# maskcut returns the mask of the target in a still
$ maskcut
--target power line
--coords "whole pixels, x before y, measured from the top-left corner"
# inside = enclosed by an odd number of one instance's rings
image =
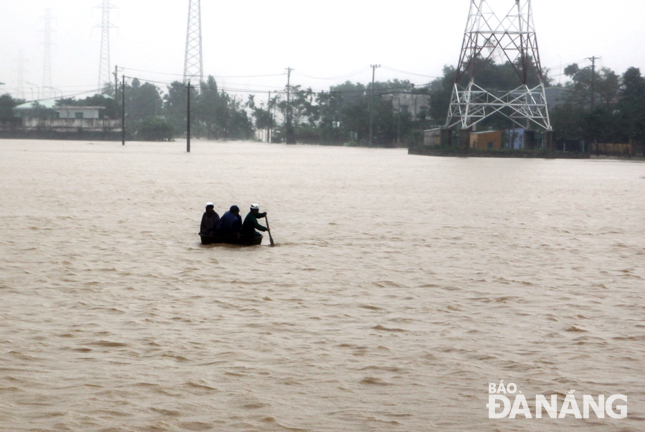
[[[26,100],[25,103],[30,103],[43,101],[54,100],[59,100],[69,98],[73,98],[77,96],[80,96],[88,94],[97,94],[102,90],[100,89],[93,89],[91,90],[85,91],[72,94],[64,94],[60,97],[51,97],[38,99]]]
[[[261,84],[235,83],[226,83],[229,85],[218,86],[218,90],[227,92],[252,94],[270,92],[277,94],[286,94],[289,90],[285,90],[281,87]],[[124,76],[129,80],[137,79],[142,82],[163,86],[169,86],[180,81],[174,81],[154,79],[149,79],[144,77],[131,75]],[[331,88],[326,89],[311,91],[316,96],[323,94],[356,94],[365,93],[366,90],[334,90]],[[275,74],[241,75],[228,75],[212,76],[215,78],[259,78],[284,76],[288,71],[283,73]],[[90,90],[72,94],[67,94],[60,97],[72,97],[90,93],[94,91],[101,92],[104,86],[100,86],[96,91],[91,85],[76,85],[74,86],[61,86],[60,88],[66,89],[79,88],[90,88]],[[119,67],[119,70],[125,71],[140,72],[151,74],[160,75],[182,77],[182,74],[146,70],[127,67]],[[344,75],[339,75],[335,77],[317,78],[297,71],[296,74],[314,79],[329,80],[338,79],[355,75],[364,72],[367,68],[364,67]],[[381,95],[409,91],[408,87],[392,87],[385,89],[378,89],[377,92]],[[430,83],[422,84],[411,84],[417,87],[424,87]],[[250,89],[247,87],[257,87]],[[291,73],[295,72],[292,68]],[[391,70],[395,69],[387,67]],[[417,74],[421,76],[426,75]]]
[[[262,93],[270,91],[270,92],[278,94],[285,94],[289,91],[280,88],[265,86],[265,89],[261,90],[257,90],[240,88],[227,86],[219,87],[217,90],[241,93]],[[322,90],[312,91],[313,94],[317,96],[321,94],[340,94],[365,93],[368,89],[358,90],[333,90]],[[375,90],[379,95],[400,93],[410,91],[410,87],[385,87],[387,88],[375,89]],[[136,79],[142,82],[169,86],[179,81],[172,81],[174,82],[153,80],[135,76],[126,76],[127,79]],[[411,83],[411,86],[423,88],[431,83],[417,84]],[[228,83],[243,86],[253,86],[249,84],[235,83]],[[290,89],[294,87],[289,84]],[[295,70],[291,69],[291,73]]]
[[[282,73],[278,74],[274,74],[252,75],[236,75],[232,76],[216,75],[208,74],[208,76],[212,76],[215,78],[254,78],[273,77],[284,76],[286,73]],[[121,69],[130,71],[148,73],[160,75],[174,76],[183,77],[183,74],[172,73],[152,71],[125,67]]]
[[[369,66],[372,68],[372,77],[371,96],[369,104],[369,118],[370,122],[369,127],[369,138],[368,145],[372,147],[373,129],[373,105],[374,93],[375,77],[375,73],[376,69],[382,66],[379,64],[374,64]]]
[[[317,77],[308,75],[298,71],[294,71],[296,72],[296,74],[312,79],[323,80],[335,80],[347,78],[358,75],[359,74],[364,73],[367,69],[368,68],[364,67],[362,68],[350,73],[338,76],[332,77]]]
[[[218,90],[223,91],[235,92],[242,93],[255,93],[262,92],[271,91],[275,93],[285,93],[287,92],[279,89],[271,88],[267,87],[268,90],[261,91],[257,90],[241,89],[229,87],[218,87]],[[171,81],[173,82],[166,81],[162,81],[152,80],[134,76],[126,76],[124,77],[130,80],[136,79],[144,83],[149,83],[170,86],[175,83],[183,84],[178,81]],[[237,84],[240,85],[245,85],[243,84]]]
[[[410,75],[419,76],[429,78],[441,78],[441,76],[437,76],[421,74],[412,72],[405,71],[393,68],[386,66],[382,66],[382,68],[387,70],[405,74]]]
[[[593,56],[589,58],[588,59],[592,61],[592,66],[591,87],[591,110],[593,111],[595,104],[595,71],[596,69],[595,64],[596,60],[599,60],[600,58]]]
[[[134,80],[135,79],[142,81],[145,83],[152,83],[156,84],[169,85],[169,86],[175,83],[184,84],[178,81],[169,82],[165,81],[159,81],[147,79],[142,78],[133,76],[126,76],[124,75],[125,78]]]

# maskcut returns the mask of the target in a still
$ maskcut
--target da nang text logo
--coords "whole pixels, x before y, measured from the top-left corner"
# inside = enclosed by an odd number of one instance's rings
[[[529,419],[534,418],[539,419],[547,416],[553,419],[563,419],[570,416],[580,419],[589,419],[591,411],[597,419],[602,419],[606,416],[613,419],[623,419],[627,417],[627,396],[619,394],[612,395],[608,397],[604,395],[583,395],[581,400],[575,396],[575,390],[569,391],[563,401],[561,406],[558,406],[558,395],[550,395],[549,399],[543,395],[535,395],[535,410],[531,411],[526,398],[514,383],[504,384],[502,380],[499,384],[489,383],[489,398],[487,406],[490,419],[515,418],[523,416]]]

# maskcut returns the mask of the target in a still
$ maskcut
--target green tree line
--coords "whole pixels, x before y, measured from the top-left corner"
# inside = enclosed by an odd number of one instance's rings
[[[645,79],[638,68],[631,67],[620,76],[606,67],[596,71],[590,67],[580,68],[576,63],[565,68],[565,73],[570,79],[566,86],[564,103],[551,109],[552,123],[559,141],[573,141],[611,143],[623,143],[632,142],[642,146],[645,142]]]
[[[370,134],[370,113],[373,126],[373,145],[388,146],[420,143],[423,129],[444,126],[456,75],[455,67],[445,66],[442,76],[423,86],[416,86],[406,79],[364,84],[347,81],[321,92],[295,85],[272,94],[271,99],[258,102],[253,94],[245,100],[219,89],[216,80],[211,76],[190,91],[191,105],[191,132],[196,137],[227,140],[252,139],[258,130],[271,131],[272,142],[285,142],[289,117],[297,140],[302,143],[366,145]],[[564,96],[561,104],[550,107],[551,120],[558,142],[626,142],[645,143],[645,79],[638,68],[629,68],[622,76],[607,68],[596,70],[574,64],[564,69],[569,81],[560,87]],[[121,100],[125,89],[125,107],[126,129],[136,138],[147,140],[168,140],[185,135],[188,88],[182,82],[172,82],[164,91],[155,84],[135,79],[118,88],[117,100],[105,96],[114,94],[113,86],[107,85],[103,93],[81,99],[60,99],[58,105],[104,106],[102,117],[120,118]],[[488,59],[477,75],[477,84],[490,90],[509,91],[519,86],[515,69],[511,63],[498,64]],[[422,97],[422,109],[406,112],[396,102],[401,95]],[[14,106],[22,102],[3,94],[0,98],[0,119],[12,118]],[[481,126],[493,129],[507,129],[512,125],[502,116],[488,118]],[[547,88],[554,85],[546,70],[544,80]],[[532,73],[529,86],[538,85],[536,74]],[[461,78],[464,85],[470,78],[467,73]]]
[[[120,119],[123,113],[122,108],[124,101],[126,130],[134,139],[163,141],[171,140],[175,137],[185,136],[187,124],[187,104],[188,88],[182,82],[172,82],[164,92],[157,85],[134,78],[124,86],[120,83],[117,89],[117,99],[114,98],[114,86],[110,84],[105,87],[102,93],[81,99],[63,98],[56,101],[56,106],[99,106],[104,108],[100,113],[101,118]],[[239,99],[219,90],[213,77],[209,77],[206,81],[201,83],[198,89],[190,88],[191,106],[191,134],[199,138],[218,139],[251,139],[254,135],[254,126],[243,100]],[[0,120],[16,119],[15,107],[25,102],[5,94],[0,97]]]
[[[297,142],[330,145],[346,144],[351,145],[367,145],[369,140],[371,111],[373,128],[373,145],[389,147],[420,139],[422,130],[432,125],[424,99],[420,99],[417,115],[402,111],[394,101],[402,94],[428,95],[428,88],[417,88],[407,80],[393,80],[385,82],[375,82],[373,89],[371,83],[367,85],[348,81],[342,84],[330,87],[329,91],[315,92],[311,89],[297,85],[286,88],[270,100],[257,106],[253,97],[249,97],[248,107],[252,109],[256,129],[273,129],[272,142],[284,142],[286,138],[286,122],[290,115]]]

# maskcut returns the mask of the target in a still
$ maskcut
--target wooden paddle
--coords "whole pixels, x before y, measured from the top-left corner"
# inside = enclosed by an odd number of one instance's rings
[[[267,227],[270,240],[270,244],[271,246],[275,246],[275,245],[274,241],[270,232],[270,228],[268,218],[268,216],[265,216],[266,222]]]

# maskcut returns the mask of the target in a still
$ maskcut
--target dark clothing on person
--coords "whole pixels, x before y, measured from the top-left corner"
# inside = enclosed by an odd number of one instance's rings
[[[203,215],[200,227],[199,236],[215,236],[217,233],[217,226],[220,219],[219,215],[215,212],[209,213],[207,210]]]
[[[257,216],[252,213],[254,212],[249,212],[245,218],[242,225],[241,236],[247,237],[262,236],[254,230],[266,231],[266,228],[258,223],[257,219],[265,217],[267,213],[258,213]]]
[[[210,245],[218,242],[218,237],[210,236],[200,236],[202,245]]]
[[[240,215],[235,214],[228,210],[222,217],[219,221],[217,227],[218,235],[225,237],[236,237],[240,231],[242,227],[242,220]]]

